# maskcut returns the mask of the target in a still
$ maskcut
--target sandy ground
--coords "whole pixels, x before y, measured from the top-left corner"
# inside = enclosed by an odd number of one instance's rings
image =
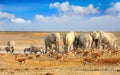
[[[120,75],[120,58],[120,53],[112,55],[113,56],[109,55],[109,54],[103,57],[101,57],[97,63],[89,63],[85,64],[83,60],[86,58],[90,58],[88,57],[90,56],[84,57],[80,55],[73,56],[64,58],[62,62],[58,60],[54,57],[50,57],[47,55],[42,55],[42,57],[38,57],[38,59],[35,54],[31,54],[27,56],[23,53],[24,48],[28,48],[34,41],[36,46],[44,47],[44,37],[49,33],[47,32],[0,32],[0,49],[1,47],[0,56],[0,75]],[[16,44],[15,53],[15,54],[6,53],[4,50],[4,49],[6,46],[6,42],[10,40],[14,40]],[[27,59],[25,63],[20,64],[15,58],[16,55],[22,57],[26,57]],[[106,62],[103,63],[103,60],[100,59],[110,59],[110,62],[112,63]],[[114,33],[118,38],[120,37],[120,33],[118,32]],[[61,32],[61,36],[62,35],[65,33]],[[28,58],[28,57],[33,57],[29,59]],[[62,46],[62,41],[61,43],[61,48]],[[102,61],[102,64],[99,63],[101,63]]]

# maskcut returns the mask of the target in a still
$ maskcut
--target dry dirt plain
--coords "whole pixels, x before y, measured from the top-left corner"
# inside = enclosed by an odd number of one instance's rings
[[[35,54],[31,54],[27,56],[24,54],[23,53],[23,49],[30,46],[33,41],[35,41],[35,44],[39,46],[44,47],[44,40],[43,40],[46,35],[51,32],[0,32],[0,49],[1,47],[0,56],[0,75],[120,75],[120,52],[111,54],[109,53],[105,53],[107,54],[97,59],[98,60],[90,58],[90,56],[81,56],[83,55],[82,53],[78,55],[73,56],[69,56],[63,59],[62,61],[55,59],[55,57],[50,57],[46,54],[39,57],[35,57],[37,56]],[[10,40],[14,40],[16,44],[15,50],[15,54],[11,54],[9,53],[7,54],[4,50],[3,52],[5,45],[6,47],[6,42]],[[26,62],[21,64],[15,60],[15,56],[18,56],[27,57],[27,58]],[[120,36],[120,32],[113,32],[119,39]],[[62,36],[65,32],[60,32]],[[88,60],[88,62],[85,62],[85,60]],[[62,43],[61,41],[61,45],[62,47]]]

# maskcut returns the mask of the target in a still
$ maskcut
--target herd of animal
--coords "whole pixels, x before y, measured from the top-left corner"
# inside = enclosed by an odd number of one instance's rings
[[[61,48],[60,44],[62,40],[63,42],[63,46],[62,47],[65,53],[66,53],[72,50],[76,50],[80,48],[80,49],[85,50],[87,49],[92,51],[94,48],[99,49],[104,49],[102,50],[106,49],[113,50],[118,49],[119,43],[118,39],[114,34],[102,31],[94,31],[90,33],[78,33],[80,34],[73,32],[69,32],[63,35],[62,39],[61,40],[61,36],[60,33],[55,32],[53,33],[48,34],[44,39],[45,49],[43,47],[39,47],[31,46],[30,48],[26,48],[25,47],[24,52],[29,52],[33,53],[32,52],[36,53],[39,52],[45,54],[49,52],[50,50],[58,52],[60,52],[60,46]],[[9,52],[13,53],[15,49],[15,43],[14,41],[11,41],[7,42],[7,47],[4,49],[8,52]]]
[[[118,49],[119,42],[118,39],[114,34],[102,31],[95,31],[87,34],[78,34],[74,32],[70,32],[65,34],[64,36],[63,34],[63,44],[64,44],[63,48],[65,52],[69,52],[71,50],[78,50],[76,49],[81,48],[83,50],[87,50],[85,49],[91,50],[95,49],[93,48],[101,49],[102,46],[102,49],[107,49],[111,50],[109,49],[113,50]],[[53,48],[52,49],[52,44],[56,45],[55,46],[55,51],[58,51],[58,53],[60,49],[60,45],[61,39],[59,38],[61,38],[59,33],[52,33],[48,35],[45,37],[45,53],[47,53],[47,50],[50,49],[52,50]]]

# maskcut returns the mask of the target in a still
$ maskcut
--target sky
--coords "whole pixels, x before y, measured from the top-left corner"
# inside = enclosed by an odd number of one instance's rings
[[[94,31],[98,30],[109,31],[120,31],[120,0],[0,0],[0,31]]]

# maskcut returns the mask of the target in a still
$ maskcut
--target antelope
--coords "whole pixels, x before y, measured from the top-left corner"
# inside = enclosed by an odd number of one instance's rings
[[[15,60],[21,64],[26,62],[27,58],[25,57],[19,57],[15,56]]]
[[[6,52],[9,53],[7,52],[13,53],[14,51],[15,50],[11,47],[12,48],[8,47],[5,47]]]
[[[21,67],[21,66],[24,62],[25,65],[26,63],[27,58],[25,57],[21,57],[15,56],[15,61],[17,61],[20,65],[20,69]],[[27,66],[27,65],[26,64],[26,66]]]

